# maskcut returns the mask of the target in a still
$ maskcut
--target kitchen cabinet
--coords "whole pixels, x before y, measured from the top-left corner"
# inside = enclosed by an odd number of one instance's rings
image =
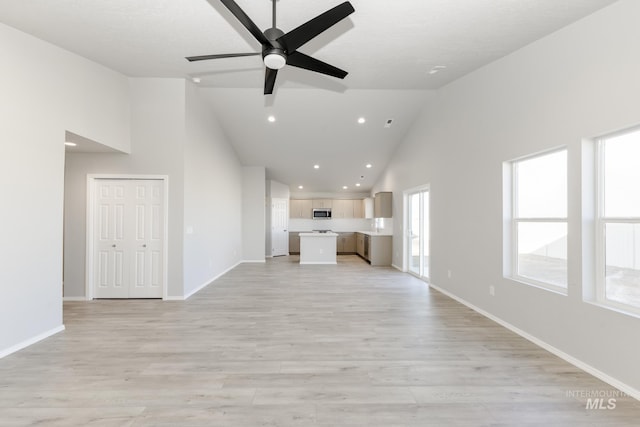
[[[299,254],[300,252],[300,241],[299,232],[290,232],[289,235],[289,253],[292,254]]]
[[[290,212],[290,218],[303,219],[312,219],[312,200],[295,199],[291,199],[289,208]]]
[[[332,201],[332,219],[350,219],[354,218],[354,200],[337,199]]]
[[[392,262],[392,236],[371,236],[370,240],[369,257],[369,261],[372,266],[390,266]]]
[[[380,192],[375,194],[374,203],[374,218],[392,218],[392,192]]]
[[[364,218],[369,219],[373,219],[374,217],[374,199],[369,197],[370,198],[366,198],[363,200],[364,208]]]
[[[337,240],[337,252],[343,254],[348,254],[346,253],[352,254],[356,252],[356,237],[355,233],[351,232],[339,232]]]
[[[364,200],[353,200],[353,218],[365,218],[365,215]]]
[[[364,249],[364,234],[362,233],[356,233],[356,253],[362,257],[365,258]]]
[[[329,199],[313,199],[312,202],[312,208],[332,208],[332,203],[333,201]]]
[[[374,233],[356,233],[356,238],[357,254],[369,262],[373,266],[390,266],[392,261],[392,236],[386,235],[377,235]],[[368,249],[366,241],[368,238]]]

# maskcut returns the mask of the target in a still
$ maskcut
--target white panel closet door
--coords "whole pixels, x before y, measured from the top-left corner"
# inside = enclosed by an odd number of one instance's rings
[[[164,223],[163,200],[163,182],[158,180],[114,180],[98,179],[96,183],[97,190],[94,231],[95,235],[94,298],[163,298],[163,233]]]
[[[289,217],[288,210],[288,199],[282,199],[274,198],[272,201],[272,209],[271,213],[272,223],[271,231],[272,241],[272,256],[281,256],[288,255],[289,250],[288,221]]]

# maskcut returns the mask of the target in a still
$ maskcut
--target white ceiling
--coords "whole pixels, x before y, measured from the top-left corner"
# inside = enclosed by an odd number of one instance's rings
[[[607,0],[350,0],[357,12],[302,47],[300,51],[348,71],[345,81],[287,66],[280,71],[273,96],[261,95],[265,72],[259,56],[188,63],[184,56],[220,53],[259,51],[260,46],[218,0],[1,0],[0,21],[130,76],[153,77],[201,78],[200,85],[217,111],[226,134],[234,145],[244,165],[266,165],[269,177],[291,185],[293,190],[301,183],[308,191],[338,191],[342,185],[353,185],[365,162],[375,163],[357,191],[368,190],[424,104],[427,93],[540,38],[613,2]],[[338,0],[278,0],[278,27],[286,32],[342,2]],[[235,0],[258,26],[265,29],[271,26],[271,0]],[[431,76],[429,70],[438,65],[445,65],[447,69]],[[363,114],[369,119],[364,126],[357,126],[354,121]],[[321,174],[307,168],[315,163],[324,164]],[[279,117],[274,125],[266,123],[266,116],[272,113]],[[395,120],[391,129],[383,129],[382,124],[388,117]]]

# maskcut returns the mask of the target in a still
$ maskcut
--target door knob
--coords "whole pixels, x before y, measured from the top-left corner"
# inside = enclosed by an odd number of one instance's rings
[[[145,248],[148,246],[145,244],[144,244],[141,246]]]
[[[115,248],[116,246],[116,244],[114,244],[111,246]]]

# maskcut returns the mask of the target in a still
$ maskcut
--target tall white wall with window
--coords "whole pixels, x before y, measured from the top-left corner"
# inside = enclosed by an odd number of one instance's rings
[[[593,200],[592,185],[583,182],[583,140],[640,125],[640,50],[637,45],[640,35],[637,19],[640,14],[640,1],[622,0],[586,18],[472,73],[437,91],[419,119],[401,145],[373,191],[393,189],[395,200],[402,199],[403,190],[430,183],[431,215],[430,283],[507,324],[624,389],[640,397],[640,348],[637,343],[640,318],[591,303],[583,284],[588,284],[588,270],[595,265],[582,246],[590,238],[584,230],[596,226],[582,206]],[[503,171],[503,163],[563,146],[567,148],[567,278],[566,295],[506,278],[503,270],[504,228]],[[394,265],[402,265],[404,232],[402,204],[394,204]]]

